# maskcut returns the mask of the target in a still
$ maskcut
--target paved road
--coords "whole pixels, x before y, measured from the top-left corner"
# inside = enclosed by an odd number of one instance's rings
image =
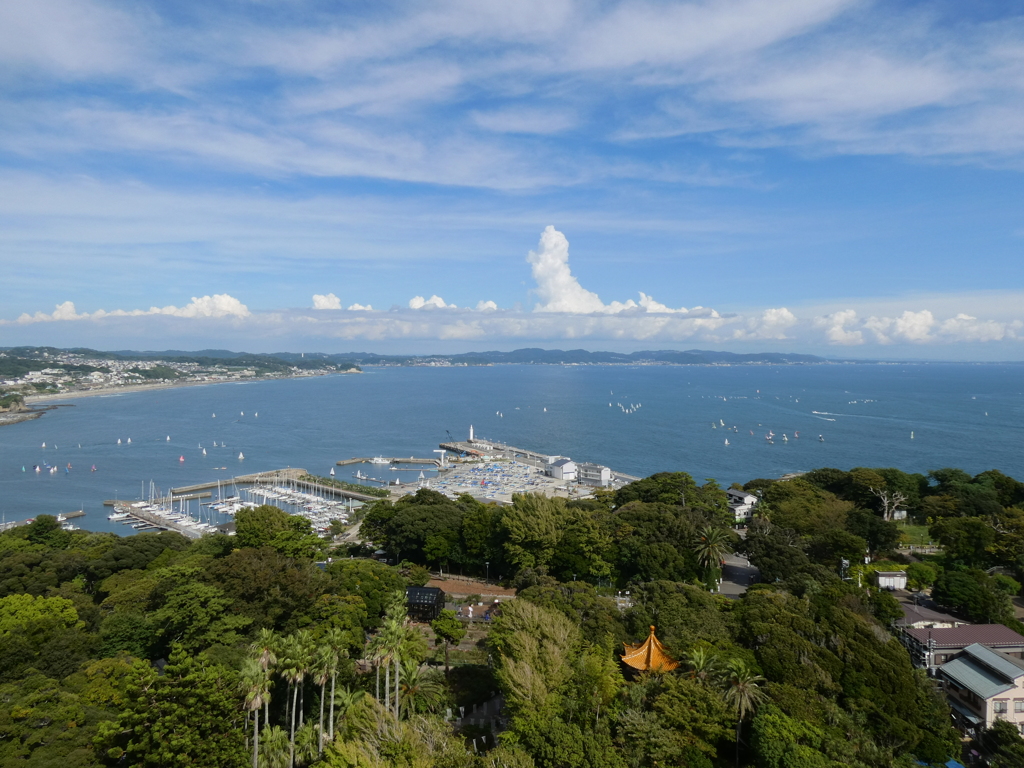
[[[754,583],[758,580],[759,574],[758,570],[748,562],[744,555],[730,554],[726,556],[723,571],[723,581],[720,588],[720,593],[731,598],[738,598],[745,592],[749,585]]]

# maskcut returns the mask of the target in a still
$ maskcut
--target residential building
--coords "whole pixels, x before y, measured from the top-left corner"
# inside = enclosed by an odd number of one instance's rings
[[[968,625],[970,623],[928,607],[906,602],[900,602],[900,607],[904,615],[894,623],[897,628],[951,628]]]
[[[755,495],[742,490],[732,489],[727,489],[726,492],[730,508],[733,512],[735,524],[740,525],[749,524],[753,517],[753,513],[759,498]]]
[[[938,667],[952,659],[970,645],[981,644],[1019,659],[1024,659],[1024,636],[1000,624],[986,624],[984,625],[968,625],[951,628],[906,628],[902,630],[900,639],[907,648],[914,666],[928,670],[929,674],[934,675]]]
[[[971,644],[954,658],[938,667],[938,677],[942,682],[956,723],[961,730],[972,735],[977,728],[989,728],[996,720],[1008,720],[1019,730],[1024,729],[1024,660],[979,644]]]

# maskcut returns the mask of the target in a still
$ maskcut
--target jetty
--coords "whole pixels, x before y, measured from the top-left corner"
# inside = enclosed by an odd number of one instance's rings
[[[211,498],[212,494],[209,490],[204,492],[199,492],[182,495],[173,495],[162,498],[154,499],[154,503],[163,504],[169,504],[173,501],[194,500],[198,499]],[[104,506],[112,507],[123,502],[125,500],[112,499],[114,500],[105,500],[102,502]],[[172,494],[175,492],[172,489]]]
[[[31,524],[37,518],[29,518],[29,519],[14,521],[0,523],[0,532]],[[65,513],[59,513],[53,516],[62,524],[68,520],[85,516],[84,510],[78,510]]]
[[[472,432],[468,441],[451,440],[440,444],[438,448],[461,457],[467,457],[473,459],[507,459],[522,462],[543,470],[556,456],[550,453],[543,453],[529,449],[513,446],[498,441],[472,436]],[[625,483],[637,481],[641,478],[616,471],[612,471],[613,479]]]
[[[336,466],[344,466],[363,463],[370,464],[408,464],[440,466],[440,462],[437,458],[393,457],[354,457],[349,459],[337,460]]]

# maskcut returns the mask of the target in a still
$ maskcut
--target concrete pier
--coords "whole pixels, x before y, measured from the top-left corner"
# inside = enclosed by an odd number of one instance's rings
[[[366,463],[389,464],[405,464],[428,465],[439,466],[439,461],[433,458],[373,457],[355,457],[348,459],[338,460],[335,465],[340,466]]]

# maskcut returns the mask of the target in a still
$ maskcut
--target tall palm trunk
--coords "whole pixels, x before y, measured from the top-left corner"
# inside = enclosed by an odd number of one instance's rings
[[[331,692],[329,722],[329,738],[333,743],[334,737],[334,715],[335,693],[335,689],[336,673],[333,673],[331,681]]]
[[[269,698],[264,701],[263,711],[264,713],[264,727],[269,727]]]
[[[386,708],[389,712],[391,708],[390,690],[391,692],[390,681],[390,661],[387,660],[385,668],[385,700]]]
[[[253,768],[258,768],[259,756],[259,713],[258,711],[254,713],[254,721],[253,725],[254,729],[254,737],[253,742],[254,746],[253,751]]]
[[[400,700],[399,693],[400,671],[400,661],[398,656],[396,653],[395,660],[395,685],[394,689],[395,695],[395,714],[396,720],[400,718]]]
[[[299,728],[301,728],[304,722],[304,681],[299,684],[299,710],[298,714],[299,722]]]
[[[291,715],[290,750],[290,754],[289,763],[291,768],[294,768],[295,764],[295,718],[298,690],[298,686],[296,686],[293,693],[293,699]]]
[[[379,703],[380,700],[380,667],[379,662],[376,667],[376,698]]]
[[[324,697],[326,686],[326,679],[323,685],[321,685],[320,707],[318,751],[322,756],[323,750],[323,744],[324,740],[323,736],[324,732],[323,728],[324,714]]]

